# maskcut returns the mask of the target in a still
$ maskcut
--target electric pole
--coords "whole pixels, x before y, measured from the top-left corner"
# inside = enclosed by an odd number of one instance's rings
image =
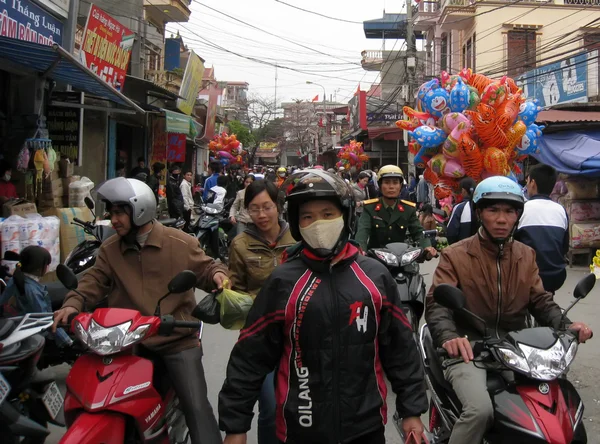
[[[278,72],[278,66],[276,62],[275,64],[275,83],[274,102],[274,115],[276,119],[277,117],[277,92]]]
[[[406,65],[408,76],[408,101],[412,106],[413,91],[413,87],[415,84],[416,56],[416,47],[413,26],[413,17],[412,0],[406,0],[407,15],[406,34],[407,52]]]

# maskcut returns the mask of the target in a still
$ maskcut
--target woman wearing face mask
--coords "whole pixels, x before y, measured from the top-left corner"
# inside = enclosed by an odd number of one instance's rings
[[[4,161],[0,161],[0,203],[4,203],[9,200],[18,198],[18,197],[15,185],[11,182],[11,178],[12,170],[10,164]]]
[[[244,232],[235,237],[231,244],[229,261],[230,279],[233,289],[256,295],[265,281],[277,266],[281,263],[285,249],[293,245],[295,241],[291,234],[287,223],[280,220],[277,202],[278,192],[276,185],[271,182],[263,180],[250,181],[244,193],[244,206],[251,221],[247,226]],[[258,444],[278,444],[275,432],[275,393],[273,373],[268,373],[260,390],[258,428]]]
[[[394,280],[385,266],[373,259],[360,254],[358,248],[347,240],[354,233],[355,201],[351,187],[341,178],[333,174],[312,169],[292,174],[282,188],[286,194],[291,234],[301,243],[288,251],[288,259],[273,271],[260,290],[230,357],[226,380],[219,396],[220,427],[227,433],[224,444],[244,444],[252,419],[252,410],[265,376],[276,369],[277,437],[281,442],[373,444],[385,443],[386,374],[396,395],[396,410],[401,418],[404,434],[414,434],[418,443],[424,429],[420,419],[428,405],[421,366],[409,323],[403,313]]]
[[[250,217],[244,205],[245,192],[248,187],[254,180],[254,176],[250,175],[247,175],[244,180],[242,189],[237,192],[234,202],[230,210],[230,222],[237,226],[237,234],[243,233],[246,228],[247,224],[251,222]]]

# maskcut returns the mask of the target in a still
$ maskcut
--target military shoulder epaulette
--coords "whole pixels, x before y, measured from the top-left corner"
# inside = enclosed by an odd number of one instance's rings
[[[416,208],[416,203],[409,201],[403,200],[399,201],[402,203]]]
[[[363,201],[363,205],[367,205],[379,202],[379,198],[374,198],[372,199],[371,199]]]

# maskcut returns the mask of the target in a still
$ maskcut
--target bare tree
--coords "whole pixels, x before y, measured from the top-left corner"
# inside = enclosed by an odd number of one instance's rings
[[[303,154],[307,153],[314,144],[318,136],[318,118],[316,113],[314,104],[304,101],[296,100],[284,107],[284,120],[283,124],[285,139],[285,145],[294,147]]]
[[[251,130],[255,131],[263,129],[268,123],[276,117],[276,106],[274,98],[263,96],[255,93],[250,95],[247,101],[247,105]]]

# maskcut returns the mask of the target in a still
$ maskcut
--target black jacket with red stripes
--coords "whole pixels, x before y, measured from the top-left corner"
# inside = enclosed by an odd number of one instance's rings
[[[246,432],[250,429],[255,405],[265,376],[276,368],[277,438],[288,443],[344,443],[381,428],[387,421],[385,374],[396,394],[396,408],[401,417],[419,416],[427,410],[427,401],[421,364],[409,323],[400,307],[395,282],[385,267],[375,260],[359,255],[356,247],[348,243],[336,265],[318,259],[305,250],[275,269],[258,294],[230,357],[226,379],[219,396],[220,428],[229,434]]]

